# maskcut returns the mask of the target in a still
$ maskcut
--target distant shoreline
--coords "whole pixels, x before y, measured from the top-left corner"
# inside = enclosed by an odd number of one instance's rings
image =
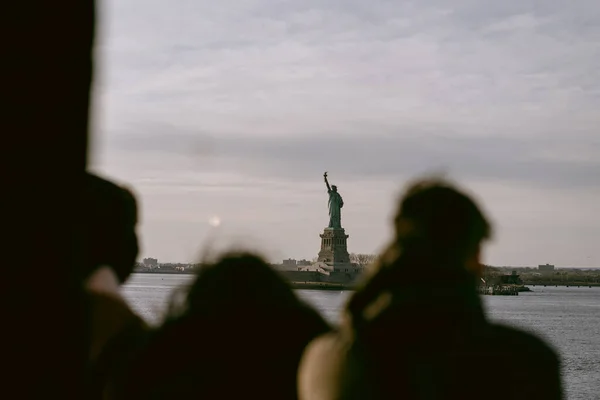
[[[600,283],[577,282],[564,283],[564,282],[559,283],[555,282],[537,282],[535,283],[526,283],[523,285],[534,287],[600,287]]]
[[[319,290],[353,290],[355,289],[354,285],[341,283],[321,282],[290,282],[294,289]],[[525,282],[522,286],[537,287],[600,287],[600,283],[574,282]],[[184,275],[195,275],[197,271],[191,270],[182,271],[166,270],[147,270],[145,271],[134,271],[134,273],[141,274],[161,274]]]
[[[186,271],[164,270],[157,270],[159,271],[153,270],[147,270],[143,271],[136,270],[135,269],[133,273],[144,274],[170,274],[189,275],[193,275],[197,272],[193,270],[189,271],[190,270]]]
[[[312,290],[338,290],[342,291],[347,290],[354,290],[354,286],[352,285],[342,283],[320,282],[289,282],[293,289]],[[171,270],[169,271],[165,270],[163,271],[134,271],[134,273],[141,274],[161,274],[184,275],[194,275],[196,271],[175,271]]]
[[[293,289],[310,290],[323,290],[352,291],[356,289],[354,285],[338,283],[318,282],[290,282]]]

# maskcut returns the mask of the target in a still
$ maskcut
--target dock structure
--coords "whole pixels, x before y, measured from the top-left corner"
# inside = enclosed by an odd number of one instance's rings
[[[513,285],[479,285],[478,290],[479,294],[484,295],[491,295],[512,296],[518,296],[520,291],[520,287]]]
[[[490,276],[485,278],[480,278],[478,289],[479,294],[484,295],[518,296],[520,291],[529,291],[529,288],[526,288],[517,272],[513,271],[510,275]]]

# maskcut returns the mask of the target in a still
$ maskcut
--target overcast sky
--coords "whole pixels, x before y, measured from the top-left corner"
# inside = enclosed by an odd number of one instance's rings
[[[326,190],[321,176],[326,170],[344,198],[342,223],[349,235],[350,252],[377,252],[391,236],[390,222],[398,195],[408,180],[423,173],[443,171],[475,194],[496,225],[496,236],[485,255],[485,261],[495,265],[536,265],[547,262],[562,266],[600,266],[600,4],[596,0],[542,1],[507,0],[495,2],[471,0],[438,1],[326,0],[319,1],[233,0],[205,1],[193,0],[106,0],[99,2],[101,23],[98,31],[92,168],[105,176],[134,187],[141,203],[143,256],[153,256],[164,262],[185,262],[197,259],[203,247],[254,246],[276,261],[288,257],[313,259],[320,247],[319,234],[328,223]],[[216,228],[209,223],[216,215],[222,223]]]

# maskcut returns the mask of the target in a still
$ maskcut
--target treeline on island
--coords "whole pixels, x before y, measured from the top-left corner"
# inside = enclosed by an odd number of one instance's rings
[[[494,266],[486,266],[484,277],[486,281],[501,276],[516,273],[524,285],[549,284],[564,285],[569,284],[573,285],[600,284],[600,269],[561,268],[558,268],[552,271],[541,271],[536,267],[516,267],[504,266],[500,267]]]

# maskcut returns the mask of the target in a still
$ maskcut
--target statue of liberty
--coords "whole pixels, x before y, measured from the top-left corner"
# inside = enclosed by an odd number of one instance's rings
[[[341,195],[339,194],[335,185],[330,186],[327,177],[327,172],[325,172],[323,176],[328,191],[329,197],[328,205],[329,207],[329,223],[328,228],[341,228],[341,210],[344,204]]]

